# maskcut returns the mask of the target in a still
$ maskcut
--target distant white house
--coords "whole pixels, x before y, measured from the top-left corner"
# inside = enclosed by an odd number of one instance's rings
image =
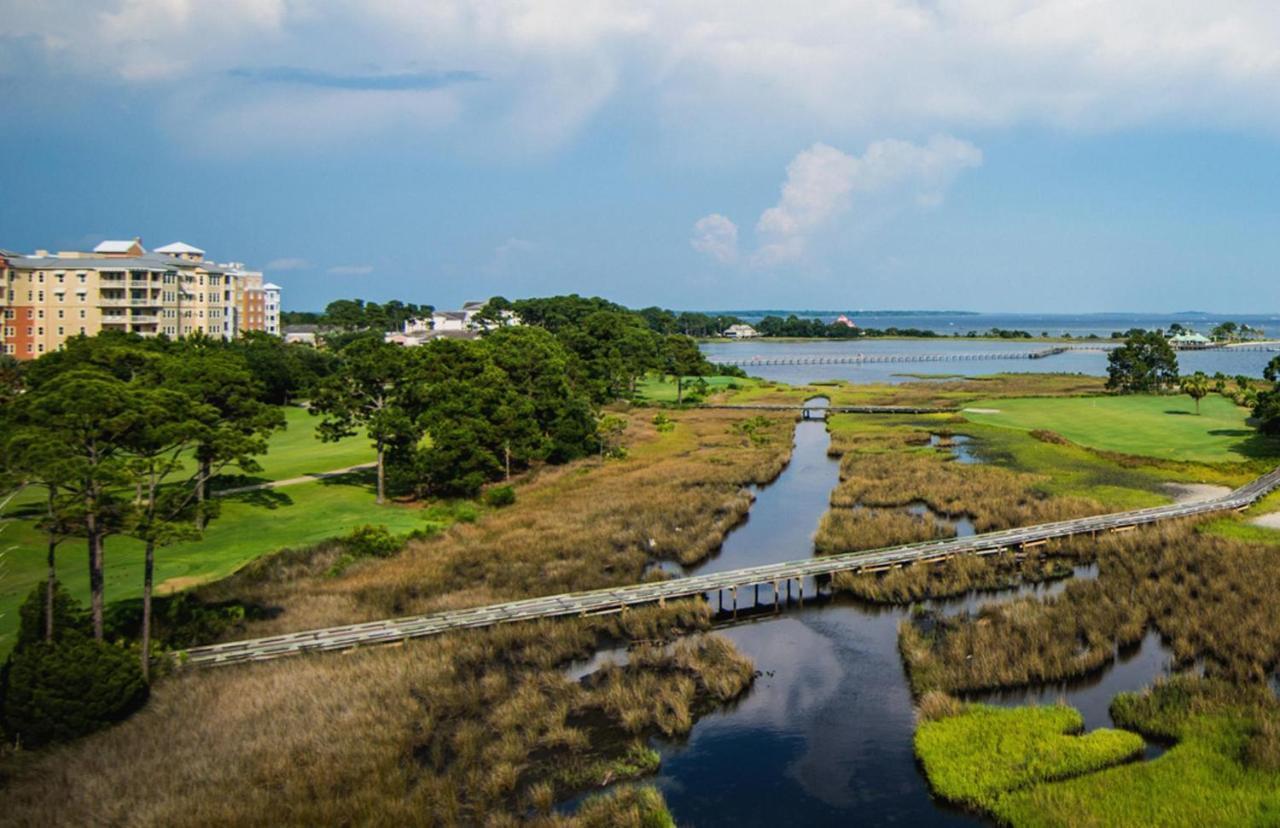
[[[430,317],[408,319],[403,326],[403,334],[420,334],[431,331],[436,332],[475,333],[495,326],[493,322],[478,322],[476,318],[485,308],[488,302],[476,301],[469,301],[464,303],[460,310],[438,310],[433,312]],[[522,323],[515,313],[506,309],[499,314],[503,325],[518,325]]]
[[[758,332],[752,326],[745,324],[735,324],[728,327],[722,334],[725,338],[736,339],[743,339],[754,338],[759,336]]]
[[[845,315],[843,313],[834,320],[833,324],[842,325],[848,328],[853,329],[858,327],[856,323]]]

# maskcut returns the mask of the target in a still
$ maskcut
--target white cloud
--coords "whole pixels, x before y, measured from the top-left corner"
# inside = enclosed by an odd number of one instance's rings
[[[370,275],[374,270],[373,265],[342,265],[328,268],[327,272],[332,275],[349,276]]]
[[[923,145],[895,139],[877,141],[869,145],[862,156],[852,156],[821,142],[799,153],[787,166],[787,176],[782,186],[779,202],[762,213],[754,230],[759,245],[750,259],[754,265],[769,266],[803,258],[812,240],[860,200],[863,211],[897,212],[903,199],[923,209],[941,206],[947,188],[962,170],[982,165],[982,152],[972,144],[947,135],[936,135]],[[731,220],[716,213],[699,220],[695,226],[694,248],[725,263],[737,258],[737,228]]]
[[[274,259],[267,263],[266,270],[271,271],[288,271],[308,269],[312,265],[306,259],[295,257],[283,257]]]
[[[735,223],[721,214],[713,213],[698,220],[694,226],[694,235],[690,241],[691,246],[697,251],[708,255],[723,263],[729,263],[735,261],[738,255],[738,229]]]
[[[491,0],[439,0],[426,4],[404,0],[41,0],[0,0],[0,40],[38,43],[47,59],[29,61],[32,70],[144,86],[170,124],[172,103],[201,118],[202,127],[174,133],[183,140],[205,141],[210,147],[292,147],[322,140],[351,143],[375,134],[438,129],[464,152],[491,134],[484,147],[514,152],[560,147],[617,100],[623,113],[683,134],[753,136],[802,124],[842,137],[1025,124],[1106,130],[1172,120],[1199,126],[1280,129],[1280,9],[1273,0],[1124,0],[805,0],[726,3],[721,0]],[[274,65],[331,75],[471,71],[487,79],[455,88],[303,95],[255,85],[253,70]]]

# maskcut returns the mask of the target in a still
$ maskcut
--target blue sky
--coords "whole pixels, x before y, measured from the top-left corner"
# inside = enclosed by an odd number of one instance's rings
[[[1192,3],[1181,0],[798,0],[785,4],[741,2],[443,2],[268,0],[0,0],[0,246],[24,251],[88,246],[102,238],[141,236],[150,247],[179,239],[266,270],[285,290],[285,307],[310,310],[338,297],[397,298],[447,307],[471,298],[576,292],[681,308],[803,307],[1071,311],[1280,312],[1280,8],[1269,2]]]

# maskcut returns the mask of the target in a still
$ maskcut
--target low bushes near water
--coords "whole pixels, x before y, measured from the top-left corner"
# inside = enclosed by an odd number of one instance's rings
[[[835,554],[873,549],[893,545],[945,538],[955,534],[949,526],[930,515],[917,516],[902,510],[834,508],[824,514],[815,537],[815,550],[818,555]]]
[[[1070,778],[1127,761],[1142,755],[1145,741],[1137,734],[1119,730],[1102,729],[1083,734],[1083,718],[1077,710],[1062,705],[1006,708],[963,704],[956,713],[919,723],[913,744],[933,790],[946,800],[973,808],[993,811],[1005,795],[1040,783]]]

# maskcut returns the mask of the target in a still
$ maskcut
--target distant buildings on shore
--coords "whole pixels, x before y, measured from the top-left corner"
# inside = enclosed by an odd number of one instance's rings
[[[503,310],[491,315],[482,315],[488,303],[483,301],[467,301],[460,310],[433,311],[429,317],[414,318],[406,321],[401,332],[387,332],[383,340],[409,347],[420,345],[428,341],[441,338],[470,339],[478,337],[483,331],[502,326],[521,325],[521,320],[513,311]]]
[[[205,251],[180,241],[147,252],[140,239],[103,241],[91,251],[37,251],[29,255],[0,250],[0,309],[3,313],[0,341],[3,353],[24,361],[58,349],[71,337],[109,331],[131,332],[144,336],[166,335],[175,338],[197,333],[228,340],[247,330],[280,335],[281,286],[265,281],[263,272],[250,270],[238,261],[220,264],[205,260]]]

